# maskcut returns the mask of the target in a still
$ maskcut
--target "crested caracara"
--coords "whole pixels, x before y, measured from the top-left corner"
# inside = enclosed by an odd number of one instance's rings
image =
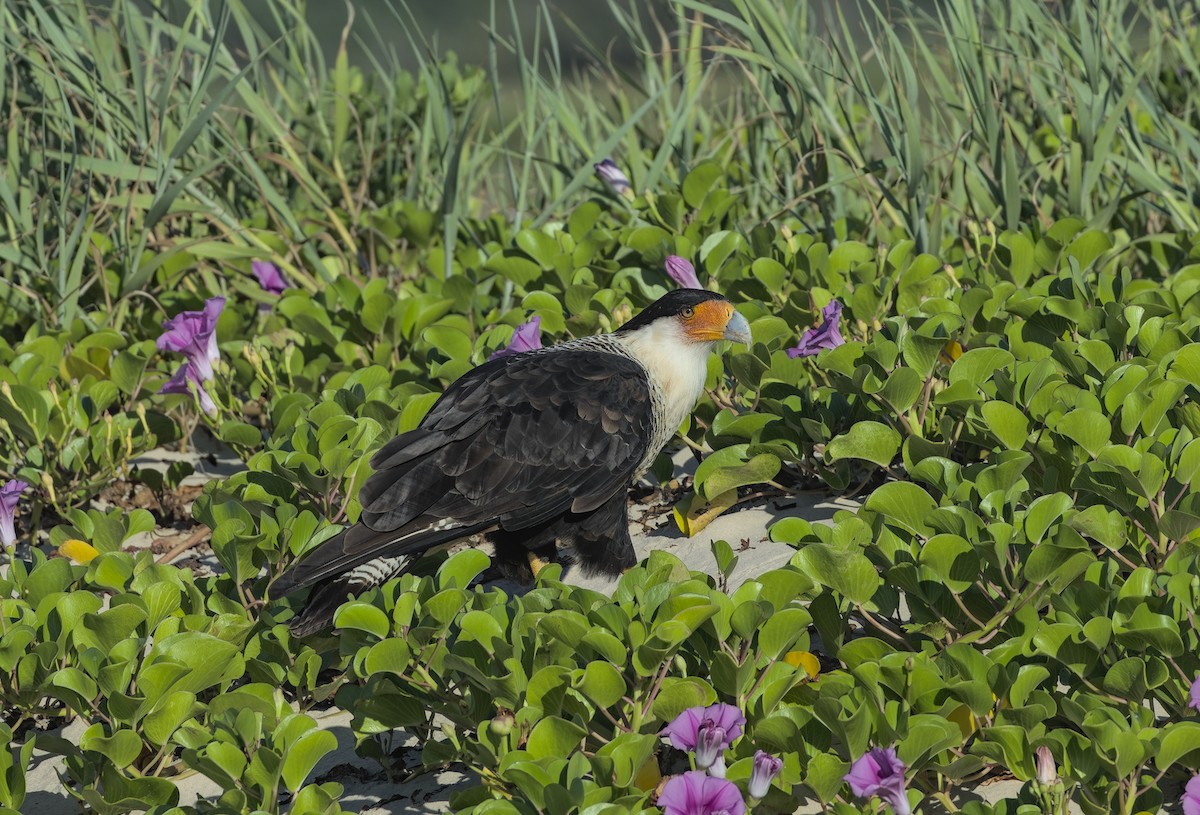
[[[615,331],[490,360],[453,382],[416,428],[389,441],[371,460],[375,471],[360,490],[360,521],[316,548],[270,586],[275,597],[315,585],[304,611],[290,626],[299,637],[329,625],[338,606],[348,598],[398,575],[415,555],[432,547],[483,532],[495,547],[494,565],[506,576],[526,581],[542,562],[560,557],[588,572],[616,575],[636,563],[627,520],[627,492],[632,481],[646,471],[695,406],[705,383],[709,353],[722,339],[749,344],[749,323],[720,295],[695,288],[670,292]]]

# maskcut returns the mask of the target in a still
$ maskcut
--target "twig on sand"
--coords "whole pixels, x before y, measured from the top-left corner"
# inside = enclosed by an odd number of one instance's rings
[[[205,525],[200,525],[189,535],[185,537],[177,544],[155,560],[156,564],[168,564],[177,557],[200,543],[211,534],[211,530]]]

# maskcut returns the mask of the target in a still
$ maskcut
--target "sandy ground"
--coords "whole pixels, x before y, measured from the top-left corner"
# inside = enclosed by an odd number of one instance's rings
[[[693,570],[716,573],[710,544],[715,540],[727,540],[739,558],[729,588],[786,563],[796,554],[792,547],[769,541],[766,530],[775,520],[791,516],[828,524],[838,510],[856,508],[856,503],[817,493],[803,493],[783,499],[762,499],[728,511],[690,539],[681,534],[669,511],[650,502],[631,509],[632,526],[635,548],[641,558],[656,548],[674,553]],[[348,811],[374,815],[446,812],[450,794],[475,783],[471,776],[450,770],[415,774],[405,779],[388,779],[375,762],[357,757],[348,713],[335,709],[316,715],[321,726],[336,735],[339,748],[319,762],[309,782],[334,781],[346,787],[341,806]],[[76,815],[82,807],[64,791],[59,775],[61,760],[38,751],[28,778],[28,795],[22,811],[30,815]],[[198,467],[189,484],[229,476],[241,463],[215,446],[202,444],[185,456]],[[219,794],[219,788],[205,777],[195,774],[177,778],[183,806]],[[1002,779],[984,783],[968,796],[993,801],[1015,796],[1021,783]],[[611,590],[616,581],[593,578],[575,580],[568,572],[566,580],[600,591]],[[180,455],[164,451],[139,460],[141,466],[163,467]],[[158,539],[179,535],[176,531],[160,530],[142,537],[137,543],[148,546]],[[85,728],[77,721],[63,731],[66,738],[76,737]],[[417,769],[420,762],[414,739],[401,744],[414,748],[410,765]],[[679,456],[680,473],[687,473],[694,467],[689,457]],[[797,813],[821,812],[820,804],[809,801]],[[194,551],[178,558],[196,564]],[[211,558],[200,558],[200,567],[211,565]]]

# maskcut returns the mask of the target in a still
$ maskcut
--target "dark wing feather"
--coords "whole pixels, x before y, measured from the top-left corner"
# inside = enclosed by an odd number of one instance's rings
[[[618,491],[623,491],[647,452],[653,429],[653,413],[648,382],[641,366],[624,356],[585,349],[554,350],[503,357],[480,366],[451,385],[415,430],[387,442],[371,461],[377,471],[359,491],[363,512],[358,525],[310,555],[277,583],[290,591],[340,573],[378,556],[415,552],[439,542],[495,527],[514,532],[535,527],[569,511],[584,512],[602,505]]]

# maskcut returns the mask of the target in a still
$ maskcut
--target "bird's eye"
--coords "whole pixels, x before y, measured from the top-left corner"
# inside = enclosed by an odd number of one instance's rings
[[[685,307],[681,310],[681,314],[685,319],[689,319],[694,316],[695,312],[694,308],[690,307]]]

